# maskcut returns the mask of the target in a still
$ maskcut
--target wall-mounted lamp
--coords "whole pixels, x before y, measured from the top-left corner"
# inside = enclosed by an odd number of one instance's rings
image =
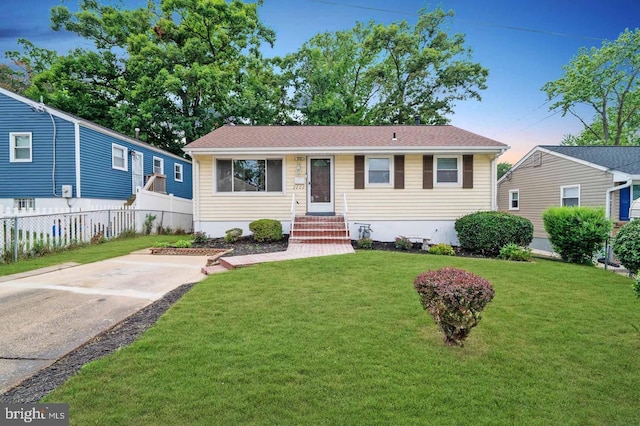
[[[128,153],[130,156],[134,156],[137,152],[135,150],[131,149],[130,150],[129,148]]]
[[[302,173],[302,164],[300,164],[304,161],[304,157],[300,156],[295,157],[295,159],[297,163],[296,168],[296,175],[301,175]]]

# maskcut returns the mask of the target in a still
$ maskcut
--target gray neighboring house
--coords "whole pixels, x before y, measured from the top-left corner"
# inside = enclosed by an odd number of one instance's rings
[[[605,207],[608,216],[615,222],[625,222],[629,220],[629,210],[633,200],[640,198],[640,146],[563,146],[541,145],[535,147],[519,161],[499,180],[497,185],[498,209],[531,219],[534,226],[534,238],[531,248],[552,251],[542,220],[542,214],[549,206],[580,206]]]

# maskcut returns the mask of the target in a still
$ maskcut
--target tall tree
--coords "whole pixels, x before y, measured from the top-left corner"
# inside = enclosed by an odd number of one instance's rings
[[[446,124],[456,101],[467,99],[480,99],[480,90],[484,90],[488,71],[478,64],[471,61],[471,51],[464,46],[464,36],[460,34],[448,35],[442,27],[454,14],[438,8],[430,12],[421,10],[416,24],[412,26],[405,21],[384,25],[371,21],[367,24],[359,23],[350,30],[319,34],[304,44],[300,50],[281,59],[280,64],[292,88],[291,107],[300,111],[304,124],[412,124],[417,116],[426,124]]]
[[[503,176],[512,168],[512,164],[508,162],[501,162],[497,164],[497,179],[499,179]]]
[[[35,76],[27,94],[34,98],[44,97],[48,103],[132,136],[136,127],[141,128],[141,139],[179,154],[184,140],[191,141],[228,122],[271,123],[280,112],[273,106],[282,95],[278,87],[269,83],[276,77],[267,61],[263,59],[259,50],[262,43],[273,44],[276,35],[259,21],[257,10],[261,2],[246,3],[236,0],[149,0],[146,7],[130,10],[100,4],[97,0],[80,0],[79,11],[72,13],[65,5],[52,8],[52,29],[74,32],[92,43],[91,49],[76,49],[56,59],[50,67]]]
[[[549,108],[553,110],[561,110],[564,116],[567,112],[578,118],[584,126],[584,132],[578,136],[569,136],[564,139],[566,143],[592,143],[614,145],[621,145],[629,142],[629,135],[635,134],[640,128],[640,122],[637,118],[640,106],[640,28],[633,31],[627,29],[614,41],[605,41],[600,48],[580,49],[577,55],[564,68],[565,74],[557,80],[546,83],[542,88],[547,94],[549,100],[560,98]],[[587,105],[596,113],[596,119],[581,116],[575,108],[581,105]]]

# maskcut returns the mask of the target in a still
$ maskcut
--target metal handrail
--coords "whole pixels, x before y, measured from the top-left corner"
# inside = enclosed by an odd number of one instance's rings
[[[293,231],[296,214],[296,205],[297,203],[295,197],[295,193],[292,194],[291,213],[291,214],[290,236]]]
[[[347,198],[347,194],[343,192],[343,215],[345,224],[345,228],[348,232],[349,231],[348,212],[349,212],[348,207]]]

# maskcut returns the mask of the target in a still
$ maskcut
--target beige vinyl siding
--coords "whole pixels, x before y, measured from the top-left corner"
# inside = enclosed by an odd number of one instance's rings
[[[346,194],[349,211],[349,219],[354,221],[362,220],[453,220],[468,213],[491,209],[490,182],[491,171],[490,167],[492,157],[487,155],[474,155],[474,189],[465,189],[461,187],[435,187],[431,189],[422,189],[422,155],[405,155],[405,189],[396,189],[389,187],[366,188],[354,190],[354,155],[343,155],[335,157],[335,174],[336,212],[342,212],[343,194]],[[459,167],[462,167],[461,155]]]
[[[297,163],[294,156],[284,156],[284,176],[283,193],[215,193],[215,173],[214,168],[215,158],[211,156],[197,156],[200,163],[200,221],[251,221],[262,218],[268,218],[288,221],[291,217],[291,205],[293,193],[299,202],[298,209],[304,210],[306,200],[305,189],[304,185],[294,186],[294,180]],[[305,159],[301,163],[301,177],[306,173]],[[270,156],[269,158],[277,158],[277,156]]]
[[[346,194],[349,211],[349,220],[454,220],[460,216],[480,210],[489,210],[491,206],[490,186],[491,174],[491,155],[474,155],[474,186],[471,190],[460,187],[436,187],[432,189],[422,189],[422,155],[405,155],[405,189],[397,189],[387,187],[367,188],[359,190],[354,190],[354,155],[336,155],[334,159],[334,197],[336,214],[342,214],[344,210],[344,194]],[[291,216],[290,210],[293,193],[297,201],[296,214],[306,214],[307,190],[306,185],[295,185],[295,177],[306,177],[307,155],[288,155],[284,157],[285,173],[284,192],[276,194],[268,193],[216,193],[214,169],[215,158],[211,156],[197,156],[200,166],[199,204],[201,221],[250,221],[260,218],[271,218],[281,220],[289,220]],[[297,157],[302,157],[300,174],[296,175]],[[460,168],[462,161],[460,155]]]
[[[517,169],[511,171],[511,178],[502,180],[498,187],[498,209],[531,219],[534,226],[534,237],[547,238],[542,219],[542,214],[548,207],[561,205],[561,186],[580,185],[580,205],[605,207],[606,191],[613,186],[613,178],[611,174],[552,154],[541,152],[541,165],[533,167],[533,155],[529,156]],[[519,210],[509,210],[509,191],[519,189]],[[619,204],[618,195],[614,193],[612,208],[612,217],[618,217]]]

